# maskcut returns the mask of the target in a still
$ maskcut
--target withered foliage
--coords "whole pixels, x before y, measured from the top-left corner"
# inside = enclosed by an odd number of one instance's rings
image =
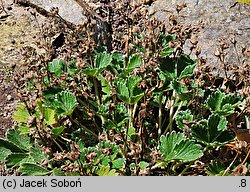
[[[86,68],[86,60],[91,63],[96,47],[106,46],[111,53],[120,53],[127,54],[137,46],[145,48],[145,54],[141,55],[144,62],[141,67],[132,72],[144,77],[139,86],[144,92],[145,96],[139,104],[134,122],[138,136],[144,144],[140,146],[137,142],[132,140],[125,142],[122,134],[118,134],[110,131],[108,135],[121,149],[126,143],[128,150],[126,164],[137,163],[141,159],[148,159],[152,163],[161,158],[159,152],[153,149],[156,143],[146,145],[159,137],[157,132],[158,110],[153,104],[152,90],[163,86],[157,70],[157,65],[161,60],[158,55],[160,40],[156,34],[176,34],[176,39],[169,42],[169,46],[174,49],[176,56],[183,52],[186,44],[190,42],[190,54],[195,54],[198,65],[195,71],[196,83],[208,93],[218,88],[223,88],[226,93],[238,93],[245,97],[249,97],[249,66],[250,51],[248,47],[243,47],[241,51],[236,48],[237,36],[233,36],[229,41],[223,40],[218,40],[218,49],[214,52],[220,63],[220,67],[208,66],[205,58],[201,55],[198,38],[199,32],[203,27],[203,23],[198,23],[194,26],[180,24],[178,16],[173,14],[169,18],[168,26],[149,15],[147,8],[154,1],[100,0],[87,1],[88,7],[96,14],[86,11],[86,21],[81,25],[69,27],[58,14],[57,8],[52,10],[52,15],[47,23],[40,26],[37,44],[39,51],[35,50],[24,49],[22,53],[27,59],[27,66],[17,66],[15,77],[19,99],[24,102],[30,114],[34,112],[37,99],[41,97],[44,89],[41,85],[48,73],[41,72],[41,68],[48,68],[48,63],[57,57],[67,62],[76,59],[76,66],[82,70]],[[66,159],[72,162],[63,162],[63,170],[67,172],[76,172],[80,170],[79,164],[73,163],[81,154],[79,147],[74,141],[66,152],[65,140],[54,140],[50,129],[43,129],[42,121],[45,117],[36,118],[32,116],[28,120],[28,126],[36,128],[31,130],[31,134],[38,141],[44,143],[41,147],[44,153],[52,156],[55,163],[61,162]],[[79,123],[85,126],[96,134],[98,141],[104,141],[108,139],[101,129],[101,119],[94,114],[90,106],[86,106],[87,120],[82,118],[83,114],[82,110],[77,108],[72,117],[78,120],[68,119],[61,119],[59,125],[52,125],[56,127],[65,126],[69,135],[78,129]],[[80,74],[74,78],[67,78],[67,74],[62,74],[59,78],[51,82],[50,87],[55,87],[63,82],[76,96],[81,96],[82,101],[87,102],[96,95],[94,89],[87,85],[88,79]],[[246,151],[239,149],[235,143],[229,146],[225,146],[218,151],[209,152],[207,158],[196,161],[187,174],[194,175],[205,174],[204,167],[212,159],[220,158],[230,162],[234,157],[235,152],[245,157]],[[242,110],[238,110],[234,115],[228,117],[229,127],[237,134],[237,130],[246,128],[244,117],[250,113],[249,98],[247,98]],[[198,95],[189,101],[188,107],[207,115],[207,110],[202,110],[202,102],[206,99]],[[227,57],[227,48],[232,45],[235,49],[235,56],[240,64],[236,66],[231,66]],[[141,171],[135,170],[135,175],[158,175],[165,174],[158,170],[152,172],[148,169]],[[97,154],[93,151],[85,154],[84,158],[92,165]],[[245,174],[245,168],[242,164],[234,171],[234,175],[239,175],[241,170]],[[89,139],[84,132],[81,136],[82,141],[87,143],[96,142]],[[111,82],[114,78],[113,74],[105,71],[105,78]],[[190,87],[190,82],[188,77],[181,82],[184,87]],[[109,155],[113,153],[112,149],[105,148],[102,152]],[[178,14],[186,5],[181,4],[175,9]],[[143,122],[146,120],[155,126],[144,127]],[[32,82],[33,90],[27,89],[28,82]],[[109,108],[111,112],[115,107],[115,103],[111,103]],[[231,154],[224,155],[229,150]],[[191,123],[187,122],[187,129]],[[189,131],[185,131],[188,138]],[[43,166],[48,165],[45,161]],[[177,129],[176,125],[172,126]]]

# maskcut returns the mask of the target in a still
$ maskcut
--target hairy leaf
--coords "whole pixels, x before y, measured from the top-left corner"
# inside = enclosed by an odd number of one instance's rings
[[[26,135],[23,135],[19,134],[19,132],[13,129],[9,129],[7,133],[7,139],[15,145],[24,150],[29,150],[32,146],[30,142],[30,138]]]
[[[165,162],[166,161],[178,160],[187,161],[192,161],[202,156],[203,154],[200,149],[201,149],[201,146],[185,138],[184,134],[180,133],[177,133],[173,131],[173,132],[169,134],[169,132],[166,136],[162,135],[160,138],[160,144],[159,148],[161,153],[163,154]]]
[[[101,70],[103,70],[110,64],[112,60],[112,56],[109,54],[105,52],[101,53],[100,53],[96,56],[95,61],[95,67],[98,68],[99,72],[98,70],[99,73],[103,71]]]
[[[193,73],[195,66],[196,62],[192,59],[191,59],[189,55],[182,55],[178,58],[177,65],[177,75],[179,78],[179,79],[193,75]]]
[[[232,94],[225,95],[225,93],[220,92],[222,91],[217,90],[217,91],[211,94],[208,98],[206,102],[206,106],[213,112],[218,114],[219,115],[227,116],[232,114],[234,111],[235,107],[239,104],[240,100],[241,99],[237,97]]]
[[[59,115],[71,115],[73,112],[77,104],[77,101],[75,96],[69,91],[63,91],[56,95],[56,108]]]
[[[13,153],[9,155],[6,159],[6,166],[9,167],[13,167],[20,166],[21,163],[29,162],[33,162],[33,159],[30,158],[29,154],[25,153]]]
[[[18,170],[23,174],[21,175],[34,176],[41,176],[46,175],[50,173],[51,172],[41,166],[33,163],[22,163],[19,169]]]
[[[207,145],[215,146],[227,143],[233,139],[232,134],[227,130],[226,129],[227,121],[225,117],[214,114],[211,114],[208,120],[203,120],[198,123],[199,124],[194,124],[191,128],[192,132],[192,136],[196,138],[199,141]]]
[[[0,147],[0,163],[1,163],[5,162],[5,159],[12,153],[11,150],[8,149],[4,147]]]

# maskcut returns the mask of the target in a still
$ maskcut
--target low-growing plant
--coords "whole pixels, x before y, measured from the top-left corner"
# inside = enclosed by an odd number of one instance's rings
[[[89,46],[80,61],[56,59],[44,64],[36,75],[32,76],[25,87],[27,95],[23,94],[13,116],[18,125],[7,132],[6,138],[0,140],[0,160],[8,169],[17,168],[22,175],[98,175],[102,176],[125,175],[153,175],[157,174],[172,175],[184,175],[195,161],[207,158],[207,162],[211,162],[206,173],[215,175],[220,174],[228,164],[220,164],[210,157],[211,150],[224,146],[234,139],[231,131],[226,128],[232,124],[232,117],[239,108],[242,98],[230,93],[225,93],[221,88],[208,90],[203,73],[197,71],[197,61],[184,53],[182,47],[187,39],[191,37],[190,32],[186,31],[186,35],[175,34],[162,29],[158,34],[148,37],[146,32],[139,34],[130,34],[125,53],[116,51],[110,52],[104,47],[95,47],[93,41],[89,39]]]

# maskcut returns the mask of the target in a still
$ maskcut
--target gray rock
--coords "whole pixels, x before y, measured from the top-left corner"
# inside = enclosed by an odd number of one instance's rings
[[[65,20],[70,22],[74,24],[80,24],[85,18],[83,14],[82,13],[82,8],[73,0],[17,0],[17,2],[28,2],[46,10],[46,11],[50,12],[50,10],[54,7],[58,7],[59,9],[59,15]]]
[[[199,41],[198,46],[202,49],[202,54],[206,56],[208,60],[207,63],[212,64],[216,66],[220,63],[216,57],[214,56],[214,52],[217,47],[218,39],[224,38],[229,41],[230,37],[234,33],[236,34],[236,38],[238,42],[237,47],[238,52],[240,53],[242,47],[250,47],[250,6],[246,4],[239,3],[233,7],[231,6],[236,2],[233,0],[157,0],[150,8],[150,13],[154,15],[158,19],[167,23],[168,23],[168,18],[172,13],[177,14],[176,9],[176,5],[182,3],[186,3],[187,7],[179,13],[180,22],[185,25],[192,24],[196,24],[200,21],[204,21],[204,28],[199,35]],[[232,46],[226,51],[228,52],[227,59],[228,64],[233,64],[235,65],[239,64],[233,46]]]

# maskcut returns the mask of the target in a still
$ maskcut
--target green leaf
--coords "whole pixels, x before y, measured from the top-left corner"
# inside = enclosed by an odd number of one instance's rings
[[[50,72],[50,73],[54,73],[56,78],[60,76],[62,74],[64,65],[64,61],[62,60],[55,59],[51,62],[49,62],[48,67],[48,68]]]
[[[138,102],[144,95],[141,89],[140,90],[137,86],[141,80],[142,78],[138,76],[130,76],[125,79],[119,78],[116,81],[117,87],[116,85],[118,97],[123,101],[128,104],[134,104]]]
[[[26,135],[21,135],[18,131],[13,129],[9,129],[7,133],[7,139],[15,145],[19,147],[21,149],[25,150],[29,150],[32,146],[30,142],[30,138]]]
[[[185,77],[189,77],[192,76],[195,68],[195,65],[190,65],[186,67],[185,68],[181,73],[179,77],[181,79]]]
[[[218,114],[219,115],[227,116],[232,114],[233,113],[234,113],[235,108],[240,102],[240,98],[237,97],[232,94],[229,94],[225,95],[225,93],[220,92],[222,91],[217,90],[217,91],[211,94],[208,98],[206,102],[206,107],[212,111],[213,112]]]
[[[76,60],[72,60],[68,62],[67,65],[67,72],[70,77],[74,77],[77,76],[75,75],[81,71],[79,70],[81,69],[77,68],[76,64]]]
[[[82,71],[82,72],[87,75],[92,77],[96,77],[98,74],[98,69],[94,68],[94,69],[90,67],[85,69]]]
[[[47,99],[54,99],[55,95],[61,92],[62,91],[64,90],[58,87],[46,87],[46,88],[43,92],[43,97]],[[38,101],[39,110],[42,112],[42,101],[40,101],[42,100]]]
[[[19,169],[18,170],[23,174],[21,175],[36,176],[41,176],[46,175],[50,173],[51,172],[41,166],[38,165],[33,163],[22,163]]]
[[[110,159],[109,156],[107,156],[102,159],[102,163],[98,165],[103,166],[109,166]]]
[[[131,137],[131,136],[136,134],[136,131],[134,127],[129,127],[128,130],[128,136]]]
[[[20,166],[21,163],[27,162],[31,162],[33,161],[29,156],[27,153],[13,153],[9,155],[6,159],[6,166],[9,167],[13,167]]]
[[[105,116],[109,113],[109,109],[108,106],[107,106],[103,104],[102,103],[99,107],[98,112],[96,112],[100,115]]]
[[[207,103],[208,108],[210,108],[212,112],[213,111],[219,111],[221,107],[221,105],[224,95],[221,91],[217,91],[213,93],[208,97],[206,104]]]
[[[56,105],[57,113],[60,115],[70,115],[72,114],[74,110],[77,105],[77,101],[75,96],[69,91],[63,91],[56,95]]]
[[[140,67],[142,60],[141,62],[141,58],[139,54],[135,54],[137,55],[133,55],[129,60],[128,64],[127,69],[131,69],[132,72],[136,67]]]
[[[130,97],[131,96],[136,94],[133,93],[135,93],[137,86],[142,79],[141,77],[137,76],[130,76],[125,80],[127,80],[127,84],[129,92]]]
[[[170,81],[174,79],[176,79],[177,75],[176,68],[176,63],[174,59],[169,57],[165,57],[162,61],[159,66],[159,68],[166,79],[166,80]]]
[[[218,131],[224,131],[226,129],[227,121],[225,117],[221,117],[217,115],[211,115],[208,120],[208,128],[210,132],[210,137],[214,138],[218,135],[215,133],[218,129]]]
[[[149,165],[150,164],[144,161],[140,161],[139,164],[139,166],[141,170],[145,170]]]
[[[63,126],[58,127],[54,128],[51,130],[54,136],[57,137],[58,136],[64,131],[65,127]]]
[[[115,169],[110,170],[110,167],[108,166],[104,166],[100,168],[101,169],[96,170],[96,174],[100,176],[118,176],[118,172],[117,174]]]
[[[43,110],[43,116],[45,119],[48,125],[52,125],[56,123],[57,123],[57,119],[56,112],[55,110],[47,107],[44,107]]]
[[[177,75],[179,78],[180,79],[184,77],[192,76],[193,74],[193,73],[195,66],[196,62],[192,59],[191,59],[189,55],[185,55],[183,54],[178,58],[177,65]]]
[[[192,131],[192,136],[198,140],[199,141],[207,145],[214,146],[215,146],[227,143],[233,139],[233,137],[231,133],[227,130],[226,129],[227,121],[225,117],[224,116],[220,116],[216,114],[211,114],[208,120],[203,120],[201,121],[197,124],[192,125],[191,129]]]
[[[141,59],[140,55],[139,54],[135,54],[137,55],[132,55],[134,56],[130,57],[128,64],[128,67],[127,65],[126,69],[123,70],[122,73],[120,73],[119,77],[123,77],[123,78],[127,77],[129,73],[133,71],[135,68],[140,67],[142,62]]]
[[[125,160],[123,158],[119,158],[112,161],[112,168],[114,169],[118,169],[118,170],[122,168],[125,164]]]
[[[12,153],[11,150],[8,149],[3,147],[0,147],[0,163],[6,162],[5,161],[5,159]]]
[[[40,149],[38,145],[36,145],[36,147],[30,149],[30,156],[33,158],[34,162],[39,163],[41,163],[43,160],[48,158],[48,155],[45,155],[41,149]]]
[[[20,123],[25,123],[27,119],[27,117],[29,117],[30,116],[28,110],[26,108],[24,103],[19,103],[16,107],[16,111],[14,112],[13,117],[14,120],[19,122]]]
[[[100,76],[97,76],[97,78],[101,83],[102,91],[104,94],[102,96],[104,100],[105,100],[111,96],[112,94],[112,92],[110,84],[102,75],[98,75]]]
[[[112,56],[113,59],[111,64],[113,68],[113,70],[112,68],[113,73],[117,74],[117,71],[115,70],[121,70],[119,69],[124,68],[124,62],[125,64],[124,59],[125,58],[123,54],[119,53],[113,53]]]
[[[110,130],[114,129],[116,126],[113,121],[112,121],[109,119],[105,121],[103,126],[105,130],[109,131]]]
[[[213,160],[209,165],[206,171],[207,174],[211,176],[222,176],[224,173],[226,169],[226,168],[223,163],[222,163],[219,161],[217,161]]]
[[[95,68],[99,69],[98,70],[98,73],[100,73],[110,64],[112,60],[112,56],[109,54],[105,52],[97,54],[96,58],[95,59]]]
[[[80,172],[69,172],[65,174],[67,175],[65,176],[80,176]]]
[[[98,53],[95,58],[94,66],[92,66],[88,64],[87,63],[87,68],[83,70],[83,73],[93,77],[96,77],[111,64],[112,58],[112,56],[106,52],[101,52],[103,53]]]
[[[176,118],[176,122],[179,129],[183,131],[185,127],[185,124],[183,122],[184,120],[188,122],[194,121],[193,120],[193,115],[192,115],[190,110],[185,110],[187,111],[181,111],[177,114]]]
[[[19,125],[17,129],[18,130],[20,134],[25,134],[23,135],[28,134],[30,133],[30,128],[26,126],[22,125]]]
[[[13,152],[22,152],[25,150],[23,150],[13,143],[9,141],[4,139],[0,139],[0,147],[3,147],[8,149],[12,151]]]
[[[131,163],[130,166],[130,170],[134,170],[136,168],[136,164],[135,163]]]
[[[164,48],[162,52],[161,52],[158,54],[162,57],[166,57],[173,53],[174,49],[171,47],[168,47]]]
[[[164,157],[164,160],[168,162],[173,160],[192,161],[197,159],[203,155],[202,151],[200,150],[201,146],[185,138],[184,134],[180,133],[177,133],[173,131],[170,135],[169,132],[166,136],[162,135],[160,138],[160,144],[159,148]]]

